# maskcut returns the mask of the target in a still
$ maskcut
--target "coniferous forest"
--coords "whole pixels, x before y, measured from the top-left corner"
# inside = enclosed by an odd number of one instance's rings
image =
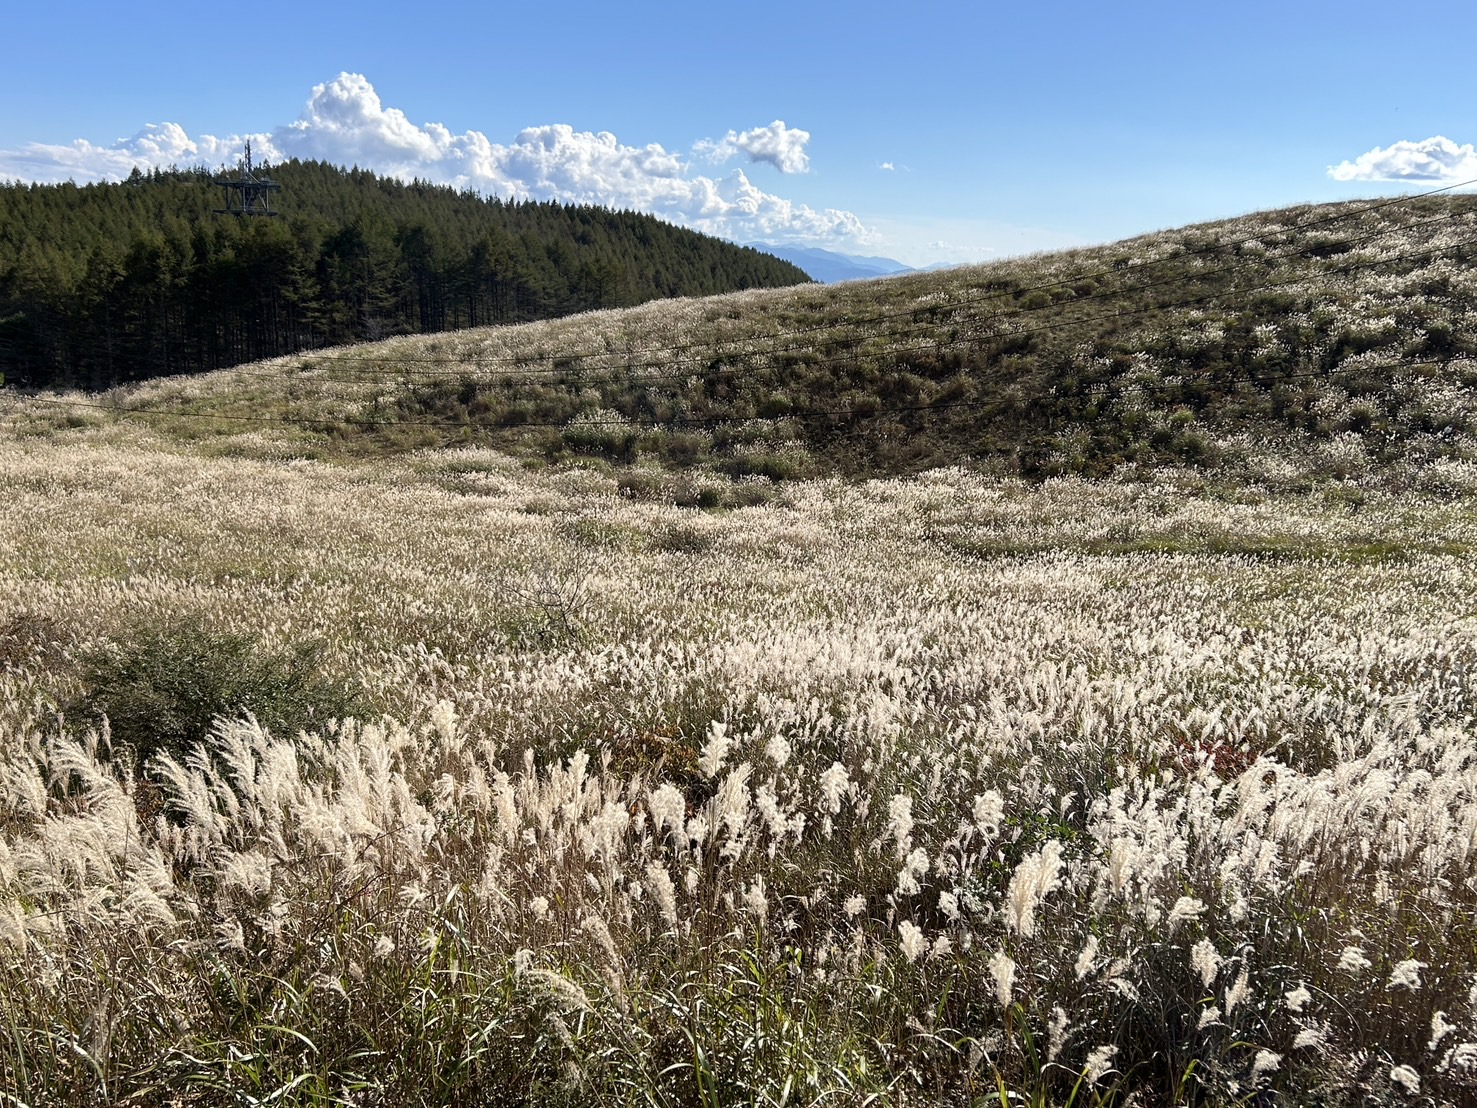
[[[204,371],[278,355],[396,335],[550,318],[586,310],[628,306],[659,298],[788,285],[809,280],[800,269],[770,256],[635,213],[543,202],[507,202],[420,182],[407,184],[366,171],[295,160],[270,167],[278,218],[240,218],[218,212],[227,200],[213,173],[203,169],[139,172],[118,184],[0,185],[0,372],[6,385],[95,389],[163,375]]]

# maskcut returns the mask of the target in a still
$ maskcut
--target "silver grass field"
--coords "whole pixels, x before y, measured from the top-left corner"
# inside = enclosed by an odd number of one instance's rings
[[[1275,452],[1252,440],[1222,443],[1231,481],[1175,469],[1033,483],[960,466],[889,480],[736,481],[708,472],[651,478],[764,492],[716,511],[630,494],[615,466],[547,466],[484,447],[316,461],[302,449],[309,430],[127,417],[130,404],[193,416],[281,403],[273,388],[342,417],[374,401],[328,363],[294,384],[241,372],[147,385],[96,409],[11,398],[0,423],[0,1105],[796,1105],[1459,1104],[1477,1099],[1477,609],[1476,449],[1459,433],[1397,475],[1373,474],[1355,439]],[[238,640],[271,659],[301,648],[356,708],[287,729],[230,704],[190,746],[142,753],[89,699],[89,666],[180,625],[206,644]],[[682,302],[439,343],[581,343],[661,316],[667,336],[751,301],[777,317],[815,291]],[[1470,390],[1452,384],[1445,408],[1477,411]]]

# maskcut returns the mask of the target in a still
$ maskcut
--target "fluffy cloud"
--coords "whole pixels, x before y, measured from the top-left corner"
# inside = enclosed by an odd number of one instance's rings
[[[267,136],[236,136],[224,141],[208,135],[193,142],[177,123],[148,124],[132,137],[104,147],[80,138],[69,145],[28,144],[19,151],[0,151],[0,178],[51,183],[66,181],[122,180],[136,168],[147,170],[155,166],[216,164],[239,157],[245,140],[250,137],[259,147],[267,144]]]
[[[1338,181],[1431,182],[1462,182],[1477,179],[1477,148],[1470,144],[1459,145],[1442,136],[1437,136],[1417,142],[1405,140],[1399,141],[1386,148],[1376,148],[1354,159],[1328,168],[1328,174]]]
[[[277,145],[291,157],[322,158],[398,174],[411,167],[429,165],[442,161],[457,142],[444,127],[434,124],[418,128],[397,108],[385,108],[370,82],[361,75],[344,73],[332,82],[315,86],[300,119],[278,130],[274,136]]]
[[[679,224],[739,241],[808,240],[859,246],[874,238],[853,213],[831,209],[819,210],[758,189],[740,169],[719,178],[695,173],[687,161],[659,145],[629,146],[609,132],[581,132],[561,123],[524,129],[508,144],[495,143],[478,130],[457,134],[440,124],[415,125],[398,109],[386,107],[366,77],[347,73],[314,88],[300,118],[265,135],[190,138],[176,123],[154,124],[106,148],[81,139],[65,147],[31,143],[17,151],[0,151],[0,178],[43,182],[123,179],[136,167],[234,163],[248,137],[259,160],[276,161],[291,157],[355,165],[405,179],[418,178],[511,199],[554,200],[644,211]],[[722,143],[699,143],[694,149],[722,159],[741,153],[791,174],[806,172],[808,132],[778,122],[742,133],[730,131]]]
[[[809,169],[809,160],[804,148],[811,138],[809,131],[787,128],[783,121],[776,120],[766,127],[745,131],[736,135],[731,130],[726,139],[755,162],[767,162],[783,173],[806,173]]]
[[[730,130],[723,140],[717,142],[705,139],[694,144],[694,154],[712,162],[719,163],[745,153],[753,163],[766,162],[785,174],[801,174],[809,171],[809,160],[805,148],[811,137],[808,131],[789,128],[782,120],[776,120],[767,126],[741,132]]]

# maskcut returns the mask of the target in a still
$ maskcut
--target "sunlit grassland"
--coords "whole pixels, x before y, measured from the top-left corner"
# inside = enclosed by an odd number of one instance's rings
[[[401,339],[92,395],[0,397],[0,1093],[21,1104],[1073,1104],[1467,1102],[1477,1093],[1477,784],[1473,687],[1477,666],[1477,356],[1470,197],[1260,214],[1098,248],[941,274],[676,301],[520,327]]]
[[[749,482],[657,471],[637,498],[623,469],[550,467],[479,449],[324,462],[295,458],[275,432],[228,456],[101,418],[0,439],[0,1085],[21,1104],[159,1103],[996,1104],[1017,1095],[1048,1103],[1236,1103],[1270,1089],[1292,1104],[1470,1098],[1477,1080],[1477,766],[1473,766],[1477,515],[1466,500],[1324,480],[1296,492],[1167,469],[1152,479],[1022,481],[945,468],[902,480]],[[313,718],[301,734],[272,734],[230,710],[200,747],[145,763],[95,724],[96,661],[161,628],[165,635],[246,635],[264,655],[301,645],[362,707],[355,722]],[[717,489],[704,511],[682,480]]]

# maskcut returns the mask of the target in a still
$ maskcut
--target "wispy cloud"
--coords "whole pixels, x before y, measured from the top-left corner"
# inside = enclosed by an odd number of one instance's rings
[[[1327,168],[1329,176],[1339,181],[1456,183],[1477,179],[1477,149],[1471,144],[1459,145],[1441,135],[1418,141],[1401,140],[1383,148],[1378,147],[1355,158]]]
[[[439,123],[413,124],[399,108],[387,107],[363,75],[344,73],[332,81],[315,86],[299,118],[266,134],[191,137],[175,123],[150,124],[131,137],[103,147],[82,139],[66,145],[28,144],[18,150],[0,151],[0,178],[44,182],[123,179],[136,167],[235,163],[247,138],[261,160],[278,161],[291,157],[354,165],[406,179],[412,177],[508,198],[588,203],[644,211],[685,226],[740,241],[797,240],[862,245],[875,237],[851,211],[819,210],[758,188],[738,168],[720,177],[695,173],[689,161],[657,144],[631,147],[609,132],[576,131],[566,123],[529,127],[504,145],[473,129],[457,135]],[[790,174],[807,172],[809,133],[776,121],[768,126],[729,134],[721,143],[698,143],[693,150],[732,157],[740,153]]]

